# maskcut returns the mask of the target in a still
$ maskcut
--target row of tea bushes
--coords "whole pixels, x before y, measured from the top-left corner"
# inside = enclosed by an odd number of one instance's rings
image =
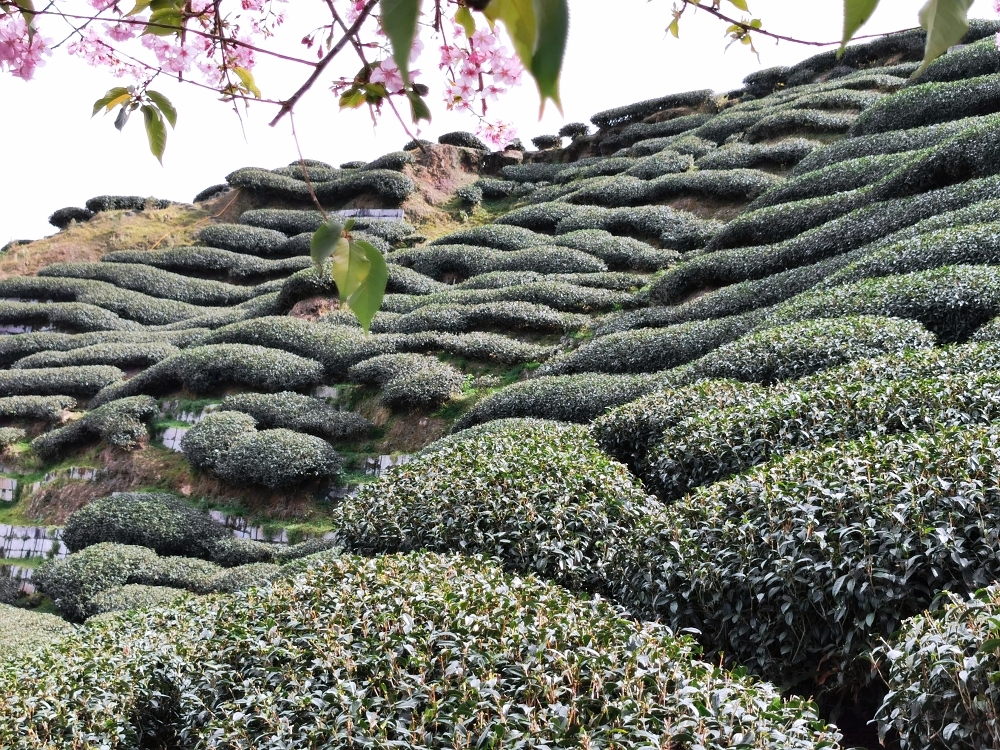
[[[198,246],[194,247],[176,247],[164,250],[138,250],[111,252],[104,255],[101,260],[108,263],[139,264],[183,274],[190,273],[206,275],[219,275],[233,282],[243,282],[264,277],[283,276],[308,267],[312,262],[306,257],[295,257],[280,259],[270,259],[219,248]]]
[[[75,408],[77,403],[75,398],[67,396],[43,396],[21,395],[0,397],[0,419],[20,421],[53,423],[61,420],[66,412]]]
[[[278,744],[308,735],[310,744],[355,746],[360,735],[378,744],[427,745],[453,746],[489,740],[499,747],[515,747],[527,735],[555,746],[577,743],[582,734],[596,745],[614,744],[628,750],[647,747],[651,736],[676,744],[693,742],[709,750],[742,744],[760,750],[837,749],[837,733],[820,721],[813,706],[799,699],[783,700],[772,686],[736,676],[698,660],[693,645],[659,625],[635,623],[601,600],[584,599],[530,576],[514,577],[487,560],[425,553],[402,556],[318,558],[295,577],[225,597],[185,600],[178,608],[146,610],[88,626],[51,649],[0,673],[0,696],[8,709],[0,719],[0,738],[14,750],[59,742],[104,742],[115,749],[144,740],[157,745],[181,734],[194,742],[245,743],[249,725]],[[285,684],[301,678],[303,666],[319,660],[331,667],[315,673],[294,705],[277,698],[247,702],[242,697],[247,672],[268,684]],[[175,701],[151,711],[167,679],[180,687]],[[440,707],[434,715],[413,711],[411,701],[432,698]],[[158,659],[141,664],[128,655],[137,642]],[[256,648],[258,622],[268,622],[267,654]],[[346,628],[357,635],[348,649],[341,640]],[[599,706],[592,698],[593,684],[603,685]],[[397,654],[406,652],[410,668],[400,670]],[[510,696],[522,696],[524,705],[510,706]],[[444,646],[438,634],[451,634]]]
[[[158,415],[159,410],[155,400],[149,396],[141,395],[112,401],[89,411],[78,419],[64,426],[41,435],[30,443],[32,452],[44,461],[52,462],[58,459],[67,451],[85,442],[99,440],[110,446],[125,450],[135,450],[148,435],[147,424]]]
[[[565,247],[541,246],[518,251],[503,251],[467,245],[436,245],[394,252],[386,259],[391,263],[397,263],[434,279],[440,279],[449,273],[465,278],[498,271],[531,271],[543,274],[589,273],[605,271],[608,267],[605,263],[592,255]]]
[[[311,187],[320,201],[344,201],[369,193],[390,204],[398,204],[407,198],[415,189],[415,184],[409,177],[392,170],[376,169],[372,170],[346,170],[330,175],[331,179],[314,183]],[[242,168],[226,176],[226,180],[231,186],[270,197],[307,202],[311,200],[311,193],[305,182],[263,169],[253,168]]]
[[[333,442],[358,438],[366,434],[373,425],[358,413],[340,410],[317,399],[289,391],[271,394],[245,393],[227,396],[220,405],[220,410],[242,412],[252,417],[260,428],[284,428],[320,437]]]
[[[382,400],[386,405],[408,408],[426,408],[438,406],[459,395],[466,377],[456,368],[429,355],[410,353],[380,354],[353,365],[348,372],[348,379],[354,382],[377,386]]]
[[[107,386],[92,400],[92,405],[97,406],[119,398],[136,395],[163,395],[182,388],[196,394],[212,394],[232,386],[240,386],[266,392],[301,389],[321,383],[323,376],[323,367],[319,362],[276,349],[244,344],[220,343],[183,350],[143,371],[127,381]],[[9,374],[24,373],[82,371],[99,368],[76,367],[47,370],[16,370]],[[65,390],[60,392],[75,394]]]
[[[336,451],[323,439],[284,428],[256,430],[256,419],[247,414],[234,411],[217,411],[208,415],[184,435],[181,445],[185,457],[194,469],[212,472],[231,486],[262,486],[275,490],[289,489],[318,481],[326,481],[338,476],[343,463]]]
[[[193,328],[174,332],[165,332],[102,330],[94,332],[75,334],[51,332],[38,332],[0,336],[0,364],[6,366],[31,355],[48,352],[66,351],[85,348],[100,344],[112,344],[117,343],[130,344],[163,342],[181,348],[196,345],[203,337],[209,333],[208,329]]]
[[[43,351],[23,358],[11,365],[11,369],[42,368],[90,365],[111,365],[124,369],[146,368],[178,352],[178,348],[164,341],[153,341],[137,343],[110,343],[96,344],[66,351]]]

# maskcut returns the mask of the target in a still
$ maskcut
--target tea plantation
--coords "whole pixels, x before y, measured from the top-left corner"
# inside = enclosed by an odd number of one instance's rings
[[[924,34],[910,31],[749,76],[738,91],[677,93],[599,113],[535,143],[543,150],[490,152],[470,133],[450,133],[367,162],[241,168],[197,197],[184,241],[101,247],[98,261],[67,258],[0,283],[0,532],[0,666],[0,748],[34,748],[630,748],[639,749],[1000,748],[1000,63],[993,24],[975,21],[965,42],[916,75]],[[367,335],[309,256],[309,237],[323,219],[310,200],[310,184],[326,210],[357,217],[353,233],[380,248],[390,268],[387,295]],[[126,215],[155,217],[170,204],[130,196],[105,196],[52,214],[63,238]],[[447,196],[427,181],[449,163]]]

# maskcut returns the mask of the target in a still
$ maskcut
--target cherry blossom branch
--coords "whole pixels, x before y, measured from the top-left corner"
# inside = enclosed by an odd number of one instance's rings
[[[798,39],[768,31],[764,29],[751,26],[749,22],[740,21],[726,15],[713,6],[700,4],[699,0],[681,0],[685,7],[692,7],[702,10],[719,19],[734,26],[738,27],[747,33],[757,34],[775,39],[777,41],[785,41],[797,44],[820,47],[840,45],[842,41],[821,42]],[[856,40],[885,37],[898,31],[856,36],[851,39]],[[914,27],[902,31],[912,31],[918,27]]]
[[[280,111],[270,123],[273,128],[284,115],[290,112],[305,93],[313,86],[325,69],[334,58],[358,32],[378,2],[378,0],[368,0],[364,6],[355,22],[350,29],[322,60],[315,64],[314,70],[308,78],[290,98],[283,103]]]
[[[227,44],[240,47],[279,59],[313,67],[318,64],[313,61],[303,59],[268,50],[237,39],[191,28],[159,23],[153,23],[140,19],[133,19],[122,17],[92,16],[72,14],[57,10],[40,10],[33,13],[37,16],[48,15],[68,19],[91,22],[97,21],[130,25],[139,25],[145,28],[157,28],[177,32],[187,32],[220,43],[224,40]],[[27,9],[12,1],[11,7],[23,12]]]

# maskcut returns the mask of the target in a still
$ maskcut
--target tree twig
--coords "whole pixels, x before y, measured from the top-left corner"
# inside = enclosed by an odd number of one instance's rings
[[[309,77],[289,99],[283,102],[281,109],[270,123],[273,128],[284,115],[290,112],[301,98],[314,84],[332,60],[357,33],[379,0],[368,0],[355,22],[350,29],[322,60],[316,64],[313,71]]]

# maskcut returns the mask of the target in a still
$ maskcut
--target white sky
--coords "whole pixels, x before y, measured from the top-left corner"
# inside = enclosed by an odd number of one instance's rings
[[[177,130],[170,133],[163,168],[148,152],[139,116],[120,135],[112,126],[113,115],[90,118],[92,103],[117,82],[108,73],[57,52],[30,82],[0,75],[0,108],[5,123],[0,172],[3,181],[0,208],[0,246],[15,238],[35,239],[55,231],[46,221],[52,210],[69,205],[82,206],[88,198],[102,194],[133,194],[188,201],[201,189],[224,180],[226,173],[243,166],[279,167],[297,159],[287,120],[273,130],[267,125],[275,111],[270,105],[253,105],[243,131],[232,111],[208,92],[171,82],[155,86],[172,99],[179,111]],[[706,88],[722,92],[738,87],[744,76],[758,68],[792,64],[822,49],[759,39],[760,60],[739,44],[724,52],[723,24],[706,15],[684,17],[679,41],[665,35],[672,2],[664,0],[571,0],[571,30],[562,79],[563,117],[550,105],[540,123],[534,83],[526,76],[519,90],[496,103],[491,114],[517,124],[524,143],[537,134],[555,133],[564,122],[587,121],[596,111],[674,92]],[[408,139],[388,109],[376,129],[365,110],[339,112],[333,95],[318,85],[297,107],[296,124],[304,156],[336,165],[349,160],[369,159],[400,148]],[[836,0],[750,0],[750,8],[772,31],[798,38],[827,41],[840,37],[842,4]],[[450,130],[475,130],[476,122],[469,114],[447,113],[441,100],[442,78],[436,76],[437,50],[430,44],[417,65],[431,89],[432,124],[423,124],[420,135],[431,140]],[[270,63],[261,57],[254,75],[266,98],[288,97],[305,78],[301,67]],[[862,34],[913,27],[922,0],[884,0]],[[303,15],[290,10],[286,33],[293,55],[304,51],[295,42],[311,24],[302,25]],[[991,5],[982,1],[973,8],[973,17],[992,18]],[[337,74],[356,71],[356,61],[348,58]],[[286,7],[305,6],[307,0],[295,0]]]

